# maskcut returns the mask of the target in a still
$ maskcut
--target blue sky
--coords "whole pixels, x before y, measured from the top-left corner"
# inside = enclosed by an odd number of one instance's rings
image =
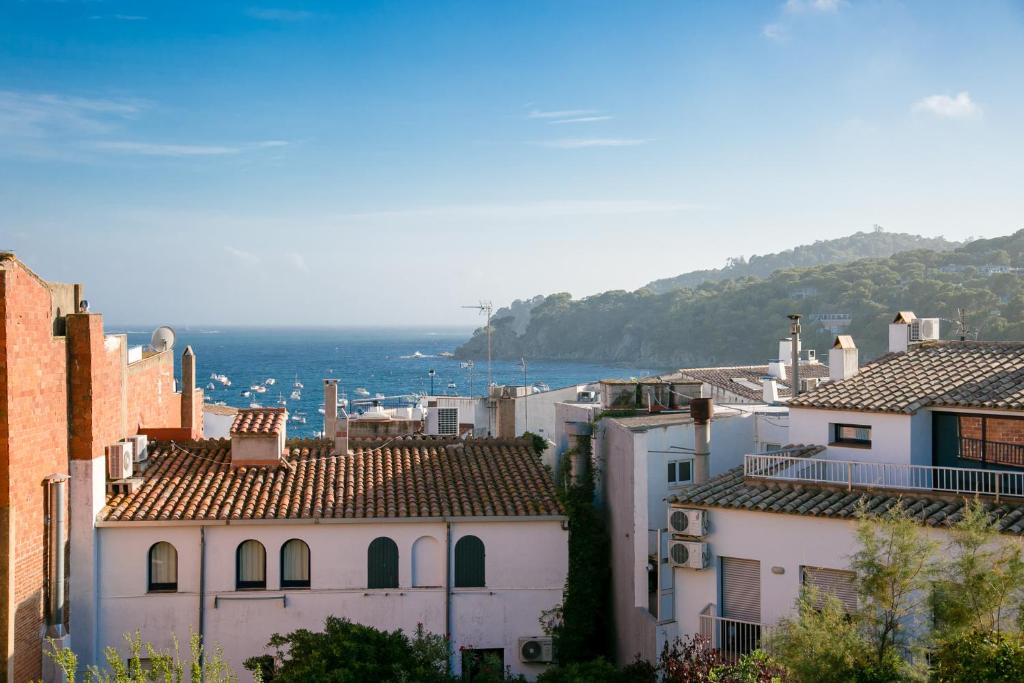
[[[93,307],[119,322],[366,325],[476,323],[460,304],[569,290],[577,297],[723,263],[728,256],[765,253],[882,224],[886,229],[957,238],[1006,234],[1023,226],[1024,4],[1017,2],[872,2],[828,0],[757,2],[290,2],[273,4],[7,1],[0,5],[0,248],[12,249],[46,278],[84,282]]]

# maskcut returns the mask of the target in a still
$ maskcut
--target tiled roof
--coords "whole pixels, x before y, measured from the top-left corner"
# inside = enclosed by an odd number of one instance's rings
[[[256,409],[240,409],[230,429],[230,434],[279,434],[284,426],[286,418],[286,408],[258,408]]]
[[[229,415],[234,416],[239,413],[239,409],[235,407],[224,405],[207,403],[203,405],[204,412],[221,415]]]
[[[332,455],[329,445],[293,447],[281,465],[231,467],[229,440],[213,440],[183,444],[159,443],[141,484],[133,493],[111,495],[99,519],[109,521],[204,520],[320,518],[383,518],[552,515],[563,515],[550,474],[528,440],[471,439],[466,441],[435,437],[408,437],[385,441],[353,442],[349,455]]]
[[[900,501],[919,523],[934,527],[946,526],[959,520],[967,499],[951,496],[859,489],[850,490],[820,485],[759,480],[749,481],[744,478],[742,467],[737,467],[669,499],[670,503],[699,507],[732,509],[842,519],[855,519],[859,500],[864,499],[868,512],[883,512]],[[984,508],[997,522],[1000,530],[1006,533],[1024,535],[1024,503],[996,503],[991,500],[982,500]]]
[[[885,355],[862,367],[858,374],[844,381],[824,384],[789,401],[789,405],[822,408],[911,414],[926,406],[954,406],[999,409],[1024,409],[1024,342],[932,341],[912,346],[907,352]]]
[[[668,376],[699,381],[756,402],[763,400],[763,388],[761,388],[761,379],[769,373],[769,368],[766,364],[755,366],[739,366],[696,368],[683,369],[678,372]],[[800,378],[827,378],[829,374],[828,366],[822,363],[800,364]],[[778,384],[780,397],[790,396],[789,380],[780,380]],[[735,381],[735,379],[742,379],[757,385],[758,389],[753,389]],[[787,379],[792,377],[792,365],[787,365],[786,370]]]

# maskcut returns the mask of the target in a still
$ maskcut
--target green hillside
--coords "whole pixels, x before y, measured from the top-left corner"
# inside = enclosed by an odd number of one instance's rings
[[[904,233],[889,233],[877,228],[871,232],[859,232],[840,238],[820,241],[772,254],[732,258],[724,268],[694,271],[648,283],[645,287],[655,293],[660,294],[677,289],[696,287],[706,282],[715,282],[746,277],[766,277],[778,270],[849,262],[865,258],[883,258],[907,251],[922,249],[937,251],[948,251],[961,245],[940,237],[930,238]]]
[[[1014,269],[1024,267],[1024,230],[1006,237],[974,241],[950,251],[919,249],[887,257],[777,271],[765,278],[747,277],[703,284],[658,294],[646,288],[634,292],[612,291],[574,301],[568,293],[548,295],[532,306],[524,333],[515,333],[516,316],[497,317],[494,321],[494,352],[496,357],[620,362],[666,368],[703,365],[764,362],[776,347],[776,339],[786,334],[788,313],[804,314],[805,346],[826,352],[833,336],[812,320],[815,315],[840,312],[851,315],[850,332],[860,348],[862,360],[876,356],[885,351],[887,326],[896,310],[910,309],[923,317],[957,318],[957,308],[966,309],[972,337],[983,339],[1024,339],[1024,278]],[[456,354],[465,358],[486,357],[486,336],[482,328]],[[953,323],[943,323],[943,337],[951,337],[957,332]]]

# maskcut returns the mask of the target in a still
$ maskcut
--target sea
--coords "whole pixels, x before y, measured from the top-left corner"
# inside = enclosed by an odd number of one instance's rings
[[[306,417],[305,424],[290,421],[288,429],[292,436],[311,437],[322,428],[323,378],[338,378],[340,393],[350,400],[366,398],[355,391],[364,388],[371,398],[379,393],[387,397],[432,393],[430,370],[434,370],[432,394],[483,395],[487,384],[487,359],[476,360],[471,368],[464,362],[447,356],[472,335],[471,328],[319,328],[175,327],[175,365],[180,383],[180,353],[190,344],[197,356],[198,384],[205,389],[208,402],[221,402],[234,407],[248,407],[253,400],[265,407],[285,405],[290,413]],[[661,369],[574,362],[534,360],[527,358],[525,380],[521,361],[494,360],[490,371],[496,384],[541,384],[556,388],[599,379],[637,377],[658,373]],[[127,334],[129,345],[149,345],[153,329],[141,326],[125,326],[108,331]],[[259,384],[267,391],[246,397],[241,394]],[[212,379],[212,375],[225,375],[231,382],[230,387]],[[296,383],[302,384],[298,401],[290,398]]]

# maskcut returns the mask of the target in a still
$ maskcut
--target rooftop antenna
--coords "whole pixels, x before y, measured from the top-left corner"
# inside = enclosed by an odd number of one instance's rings
[[[475,309],[486,314],[487,321],[486,325],[487,339],[488,380],[487,385],[488,396],[492,385],[492,368],[491,364],[492,358],[492,337],[491,318],[493,307],[491,302],[482,300],[476,305],[461,306],[465,309]]]
[[[967,313],[966,309],[957,307],[957,319],[953,322],[957,325],[959,340],[961,341],[965,341],[972,331],[969,326],[967,318]]]
[[[164,325],[155,329],[151,336],[151,346],[154,351],[160,352],[169,350],[173,348],[176,336],[174,330],[169,326]]]

